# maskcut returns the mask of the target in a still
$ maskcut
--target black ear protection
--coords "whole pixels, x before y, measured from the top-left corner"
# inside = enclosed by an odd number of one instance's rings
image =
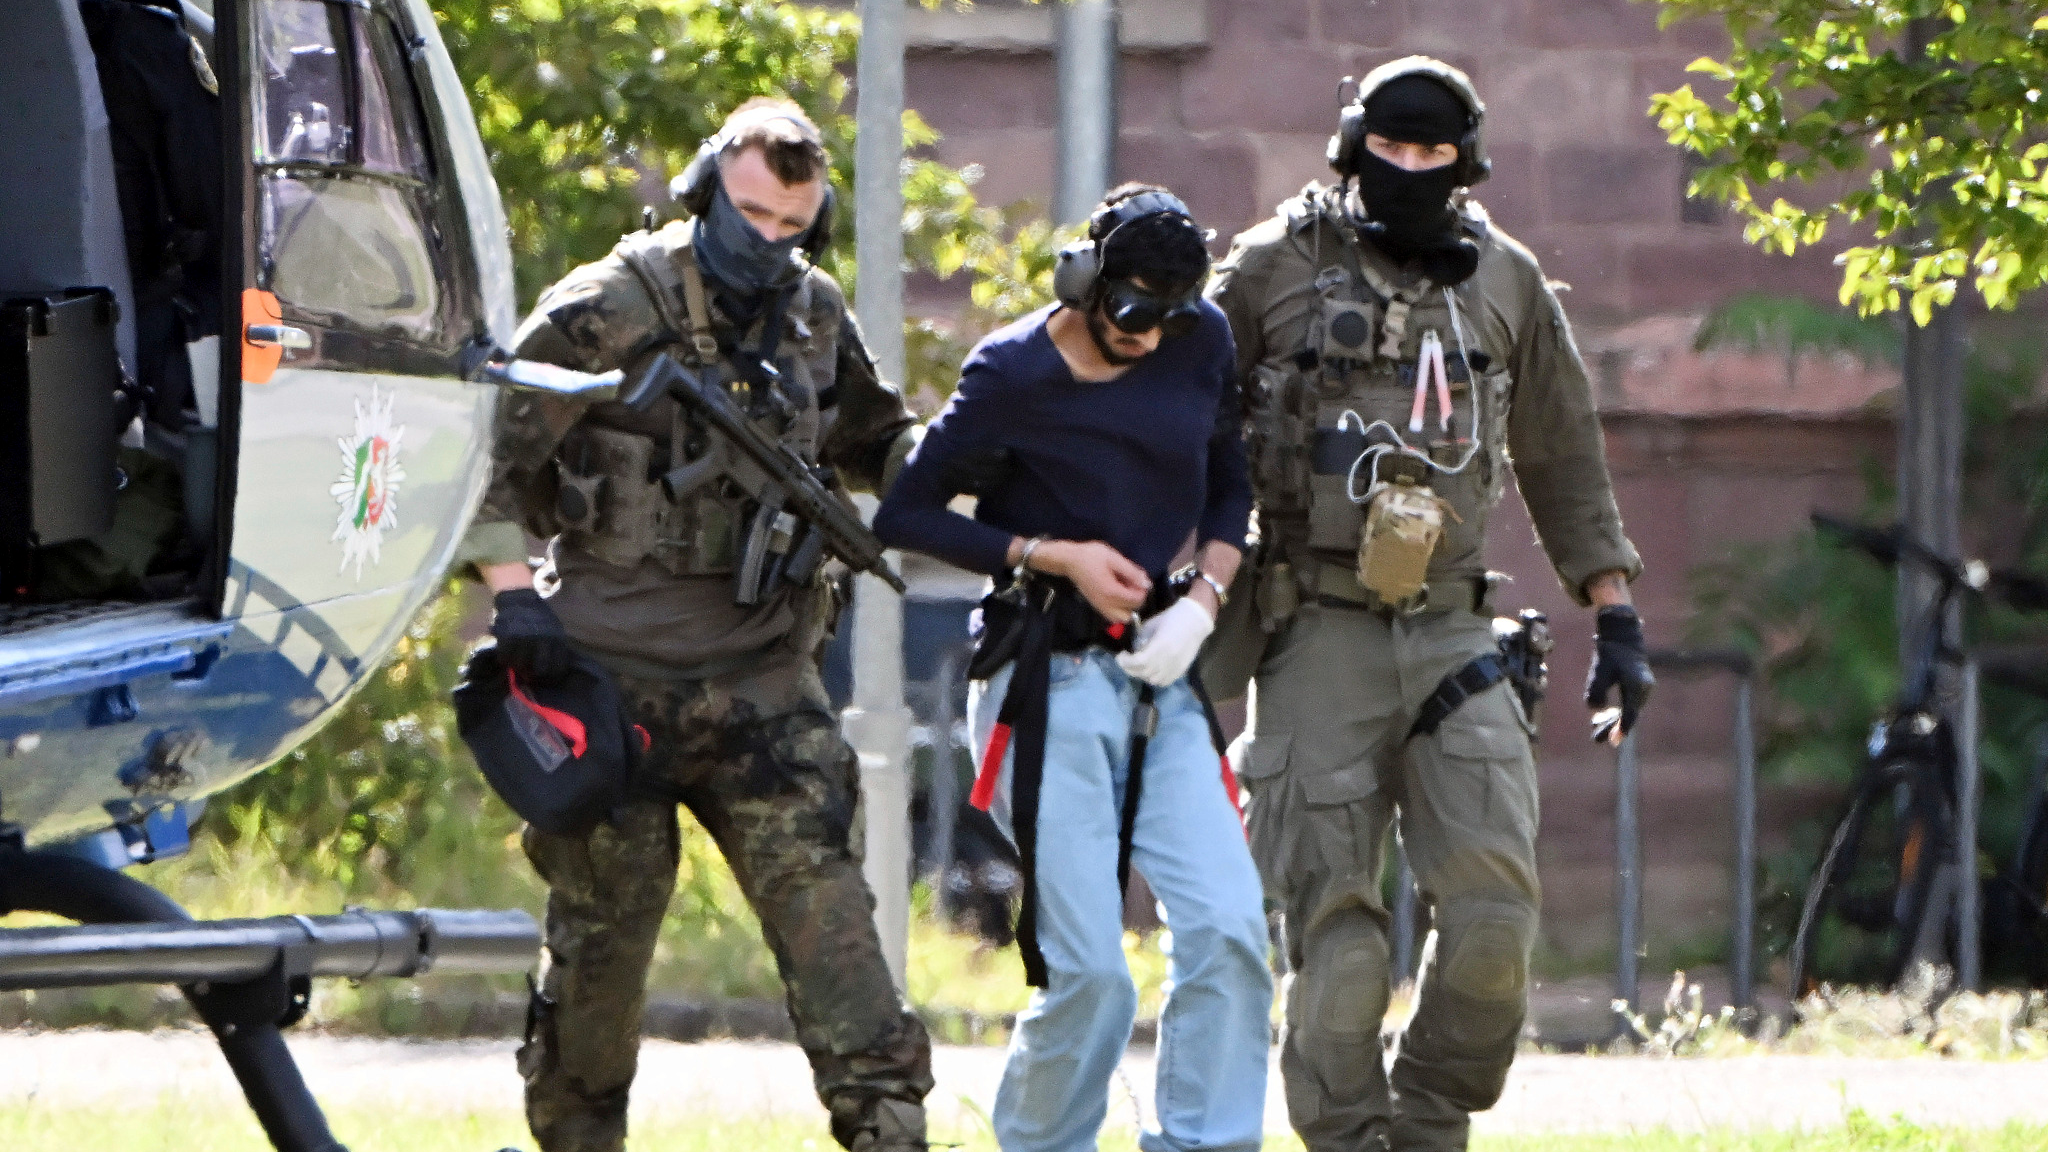
[[[1469,77],[1458,69],[1427,56],[1410,56],[1379,66],[1358,82],[1355,97],[1341,111],[1338,130],[1329,140],[1325,156],[1333,169],[1345,179],[1356,174],[1366,149],[1366,104],[1378,89],[1390,81],[1409,75],[1425,75],[1446,85],[1466,106],[1470,119],[1468,129],[1458,142],[1457,179],[1460,186],[1471,187],[1490,176],[1491,162],[1484,149],[1483,130],[1485,107]]]
[[[701,218],[709,212],[720,181],[719,156],[737,139],[739,131],[762,120],[782,120],[795,125],[803,139],[823,149],[822,141],[815,129],[801,119],[782,111],[764,109],[759,112],[727,123],[720,131],[704,141],[682,172],[670,183],[670,198],[691,216]],[[816,218],[799,245],[815,263],[832,243],[836,198],[828,167],[821,174],[826,193]]]
[[[1205,244],[1214,234],[1198,229],[1183,201],[1169,192],[1145,191],[1106,206],[1098,207],[1090,218],[1086,239],[1065,246],[1058,252],[1054,275],[1054,288],[1057,299],[1069,308],[1082,309],[1089,307],[1100,285],[1102,256],[1111,237],[1125,225],[1153,216],[1166,215],[1177,217],[1201,235]]]

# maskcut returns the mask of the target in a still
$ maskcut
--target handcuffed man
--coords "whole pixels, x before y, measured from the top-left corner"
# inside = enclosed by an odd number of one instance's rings
[[[989,335],[967,359],[958,391],[911,458],[874,520],[882,539],[995,577],[1000,587],[983,602],[970,720],[984,765],[973,796],[1017,843],[1027,877],[1018,934],[1033,998],[1018,1020],[992,1118],[1004,1152],[1077,1152],[1095,1147],[1112,1075],[1127,1044],[1138,1002],[1122,949],[1122,896],[1129,867],[1140,869],[1163,904],[1171,937],[1171,987],[1160,1022],[1156,1126],[1139,1136],[1147,1152],[1260,1147],[1272,987],[1261,893],[1200,690],[1187,675],[1239,562],[1250,510],[1227,323],[1198,293],[1209,264],[1205,238],[1177,197],[1140,184],[1114,191],[1092,215],[1087,240],[1062,252],[1055,280],[1061,302]],[[1192,540],[1196,565],[1182,582],[1168,581],[1168,566]],[[972,520],[946,508],[964,490],[980,497]]]

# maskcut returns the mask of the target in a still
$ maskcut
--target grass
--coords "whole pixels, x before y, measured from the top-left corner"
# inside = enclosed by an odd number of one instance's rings
[[[1480,1136],[1472,1142],[1476,1152],[1808,1152],[2030,1152],[2048,1145],[2048,1127],[2016,1123],[1997,1130],[1928,1129],[1901,1120],[1882,1121],[1852,1110],[1841,1127],[1827,1130],[1749,1133],[1726,1130],[1692,1133],[1662,1131],[1610,1136],[1578,1135]],[[112,1108],[58,1108],[36,1102],[0,1106],[0,1146],[15,1152],[74,1152],[79,1149],[119,1147],[125,1152],[181,1152],[198,1147],[213,1152],[265,1152],[269,1147],[245,1109],[218,1109],[167,1095],[150,1104]],[[532,1147],[522,1121],[512,1112],[406,1112],[361,1109],[337,1111],[331,1118],[335,1135],[357,1152],[399,1148],[411,1152],[490,1152],[494,1149]],[[721,1152],[744,1148],[760,1152],[831,1152],[836,1146],[817,1123],[797,1121],[670,1121],[635,1126],[632,1142],[635,1152]],[[965,1152],[994,1152],[995,1144],[984,1126],[973,1130],[934,1131],[934,1141],[958,1142]],[[1129,1129],[1105,1131],[1102,1152],[1133,1152],[1136,1146]],[[1300,1152],[1301,1144],[1289,1133],[1268,1136],[1264,1152]]]

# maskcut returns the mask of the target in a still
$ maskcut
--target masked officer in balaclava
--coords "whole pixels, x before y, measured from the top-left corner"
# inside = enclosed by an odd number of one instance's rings
[[[1233,757],[1250,786],[1253,853],[1283,916],[1289,969],[1282,1066],[1291,1120],[1311,1152],[1465,1148],[1470,1116],[1498,1099],[1522,1025],[1539,901],[1532,724],[1496,650],[1490,580],[1481,556],[1486,521],[1512,472],[1561,581],[1578,603],[1596,607],[1597,654],[1587,692],[1592,706],[1620,687],[1620,715],[1596,717],[1596,739],[1632,727],[1652,682],[1628,586],[1641,564],[1621,527],[1588,382],[1560,304],[1528,250],[1498,230],[1462,191],[1487,176],[1480,100],[1464,74],[1436,60],[1410,56],[1367,75],[1329,147],[1336,185],[1311,185],[1235,241],[1208,289],[1233,324],[1262,546],[1238,581],[1246,611],[1219,626],[1203,675],[1218,698],[1256,681],[1248,746]],[[1388,1074],[1379,1037],[1390,991],[1388,915],[1380,894],[1387,833],[1395,821],[1434,921],[1413,1016]]]

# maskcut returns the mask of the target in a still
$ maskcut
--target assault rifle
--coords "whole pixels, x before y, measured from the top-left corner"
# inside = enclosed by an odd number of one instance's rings
[[[643,411],[665,392],[680,404],[694,425],[701,424],[711,433],[689,460],[660,477],[669,499],[680,500],[709,484],[730,481],[757,504],[741,552],[735,592],[735,603],[752,606],[788,583],[801,586],[811,583],[829,550],[854,569],[875,575],[900,593],[907,589],[901,579],[884,561],[884,546],[835,493],[836,478],[830,469],[809,464],[789,446],[763,432],[716,379],[687,370],[664,353],[651,364],[620,399],[626,406]]]

